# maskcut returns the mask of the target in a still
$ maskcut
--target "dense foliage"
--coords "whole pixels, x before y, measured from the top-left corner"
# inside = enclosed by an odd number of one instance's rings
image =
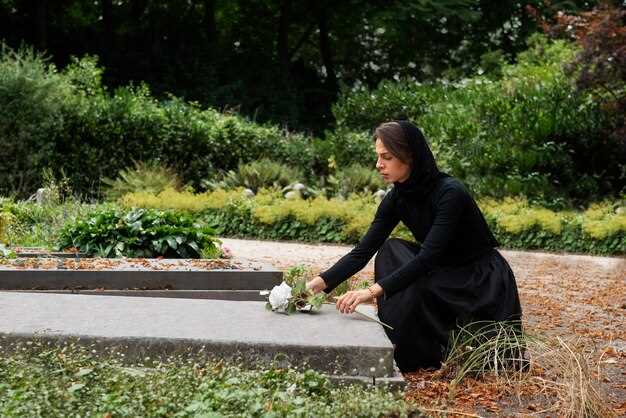
[[[158,195],[146,193],[129,194],[122,199],[122,204],[129,207],[139,207],[180,210],[190,212],[214,226],[218,235],[267,239],[355,243],[361,238],[371,223],[377,205],[371,196],[346,199],[328,199],[322,196],[307,200],[298,199],[292,200],[284,199],[279,192],[263,191],[253,198],[246,198],[241,190],[227,191],[220,190],[203,194],[179,193],[172,190],[167,190]],[[592,205],[585,212],[555,211],[529,204],[527,200],[507,198],[501,201],[487,199],[478,202],[497,239],[504,248],[537,249],[611,255],[626,254],[626,214],[623,207],[609,202]],[[392,235],[412,239],[408,230],[401,223]]]
[[[115,179],[107,178],[103,178],[102,181],[106,188],[105,194],[108,199],[113,201],[118,199],[128,193],[140,190],[146,191],[154,193],[158,193],[168,188],[172,188],[177,189],[181,187],[181,182],[174,170],[165,167],[155,162],[136,162],[133,168],[123,169],[120,171]]]
[[[94,58],[75,60],[61,72],[27,49],[18,53],[5,49],[0,60],[0,106],[8,111],[0,115],[0,193],[28,197],[42,182],[45,169],[65,181],[75,193],[96,198],[103,195],[101,180],[121,174],[117,195],[138,178],[149,189],[148,180],[161,179],[159,188],[167,183],[167,173],[129,177],[134,162],[149,161],[172,169],[184,183],[199,191],[207,187],[245,185],[248,181],[255,189],[271,183],[281,184],[304,180],[314,187],[324,187],[335,194],[361,176],[355,185],[371,191],[380,186],[373,175],[349,167],[356,162],[373,168],[374,150],[368,131],[381,121],[404,116],[416,121],[428,135],[441,167],[466,182],[475,194],[499,197],[524,194],[532,200],[563,207],[618,195],[626,183],[625,164],[614,142],[607,141],[606,129],[616,123],[591,93],[578,90],[561,66],[575,57],[576,49],[564,41],[548,42],[545,38],[535,37],[528,51],[520,54],[516,65],[501,64],[499,76],[479,75],[457,82],[418,83],[408,80],[382,83],[374,91],[363,88],[344,92],[333,110],[339,124],[336,130],[327,132],[325,139],[314,139],[266,125],[258,125],[233,114],[225,114],[171,97],[159,103],[145,87],[124,87],[109,93],[101,84],[102,72]],[[349,180],[334,188],[331,181],[352,170]],[[231,172],[220,179],[219,172]]]
[[[577,50],[564,41],[549,42],[543,37],[535,36],[528,50],[519,55],[517,65],[503,65],[501,78],[493,79],[480,75],[455,83],[420,84],[411,81],[383,82],[375,90],[361,89],[345,93],[333,108],[339,126],[335,136],[352,135],[348,149],[343,149],[344,142],[336,142],[338,164],[344,164],[359,155],[361,160],[372,161],[372,156],[365,146],[372,141],[368,132],[381,121],[405,117],[417,122],[429,139],[441,168],[464,180],[475,194],[498,197],[522,194],[534,199],[587,201],[617,194],[626,187],[625,162],[619,146],[606,139],[605,129],[614,122],[589,92],[579,91],[562,66],[571,61]],[[346,133],[350,132],[364,132],[361,136]]]
[[[266,157],[290,163],[309,171],[315,160],[309,139],[300,134],[290,134],[275,127],[258,125],[235,115],[224,114],[173,98],[164,102],[157,102],[145,86],[120,88],[109,94],[101,85],[101,71],[93,57],[76,60],[61,72],[27,50],[17,53],[5,49],[0,57],[0,124],[0,195],[15,194],[25,198],[41,185],[43,171],[48,168],[58,177],[65,177],[75,193],[90,196],[99,196],[101,178],[117,176],[119,170],[132,166],[135,161],[159,161],[176,171],[183,181],[199,189],[201,181],[214,175],[218,169],[229,170],[244,162]]]
[[[590,9],[598,1],[554,0],[545,5],[543,0],[515,1],[459,0],[379,1],[375,0],[343,1],[278,0],[274,1],[101,0],[97,1],[66,0],[58,2],[19,0],[1,0],[0,5],[0,37],[15,49],[24,43],[50,53],[57,65],[62,66],[70,62],[71,56],[98,55],[106,67],[105,80],[107,86],[115,87],[133,82],[147,82],[161,99],[169,93],[219,109],[235,109],[261,122],[271,121],[293,128],[320,131],[333,123],[329,110],[342,84],[351,85],[358,83],[373,86],[381,80],[401,76],[414,77],[420,81],[439,77],[442,73],[465,74],[480,62],[481,54],[496,51],[507,58],[522,48],[527,35],[535,30],[536,24],[523,9],[526,4],[535,4],[543,15],[551,15],[557,10],[575,11]]]
[[[312,370],[296,370],[267,365],[250,370],[237,365],[180,355],[163,361],[148,357],[132,363],[113,350],[97,351],[71,343],[60,347],[50,346],[39,340],[20,343],[2,342],[3,353],[0,357],[0,415],[4,417],[42,416],[50,417],[91,416],[135,417],[170,416],[184,417],[213,416],[331,417],[342,416],[358,417],[373,416],[420,416],[417,408],[404,401],[400,394],[381,387],[374,389],[357,386],[335,386],[324,376]]]
[[[210,257],[219,254],[214,236],[213,229],[197,221],[188,215],[171,211],[166,211],[139,209],[124,211],[113,209],[92,212],[87,217],[65,225],[59,236],[59,248],[75,248],[85,253],[106,257],[133,257],[200,258],[204,256]]]

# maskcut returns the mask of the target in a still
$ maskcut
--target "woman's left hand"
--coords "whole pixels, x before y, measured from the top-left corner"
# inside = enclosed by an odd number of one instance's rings
[[[354,312],[355,308],[361,303],[366,302],[372,299],[372,294],[366,289],[362,289],[364,290],[349,291],[344,294],[337,300],[336,307],[340,312],[348,314]]]

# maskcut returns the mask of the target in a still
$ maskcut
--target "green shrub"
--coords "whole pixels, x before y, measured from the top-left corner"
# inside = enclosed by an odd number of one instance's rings
[[[29,49],[13,51],[0,42],[0,195],[14,194],[27,195],[34,192],[41,183],[41,176],[43,169],[50,166],[55,143],[66,127],[64,108],[71,94],[71,87],[60,73],[40,55]]]
[[[564,41],[549,42],[541,37],[532,37],[528,51],[520,54],[516,64],[502,66],[502,79],[491,79],[479,76],[453,83],[443,81],[427,84],[404,81],[384,81],[374,90],[361,89],[344,93],[332,109],[338,124],[337,133],[328,137],[336,143],[335,157],[340,165],[348,161],[373,161],[374,155],[368,146],[371,129],[383,121],[405,117],[414,121],[426,132],[441,169],[462,179],[478,195],[500,197],[523,194],[534,199],[550,200],[556,197],[584,202],[600,199],[607,195],[617,195],[623,185],[622,173],[625,165],[612,145],[601,133],[608,122],[598,104],[586,93],[579,93],[561,66],[573,59],[576,49]]]
[[[262,190],[253,198],[247,198],[239,191],[226,192],[222,190],[198,195],[179,193],[170,190],[157,195],[142,193],[129,194],[121,200],[123,205],[140,207],[166,209],[170,208],[194,213],[214,227],[217,234],[226,236],[299,241],[356,243],[364,235],[372,220],[377,206],[373,197],[354,196],[344,200],[321,197],[307,200],[287,200],[274,193],[267,193]],[[523,198],[510,198],[502,200],[486,199],[478,202],[489,225],[502,247],[520,249],[539,249],[551,251],[565,251],[612,255],[626,254],[626,213],[616,209],[615,205],[607,203],[591,206],[586,212],[556,212],[545,208],[532,206]],[[400,224],[391,235],[412,240],[412,236],[404,225]]]
[[[203,253],[217,253],[216,242],[213,229],[195,221],[191,216],[178,212],[138,209],[123,211],[111,209],[94,212],[84,219],[68,224],[62,229],[59,239],[59,247],[63,249],[74,247],[85,253],[106,257],[155,257],[162,256],[168,258],[201,258]]]
[[[12,219],[5,232],[5,238],[10,245],[15,246],[45,247],[51,249],[56,246],[57,240],[61,229],[66,223],[75,221],[77,218],[87,216],[90,212],[109,206],[83,203],[72,198],[59,203],[51,202],[43,205],[26,201],[15,202],[8,200],[1,203],[0,212],[7,215]]]
[[[122,169],[115,180],[108,178],[103,178],[102,182],[109,187],[104,191],[109,200],[116,200],[128,193],[146,191],[144,192],[158,193],[168,188],[179,189],[181,186],[181,182],[176,173],[171,169],[162,165],[157,162],[136,162],[133,168]]]
[[[301,171],[295,168],[266,159],[262,159],[245,164],[239,163],[236,171],[232,170],[225,173],[219,178],[213,181],[206,181],[202,184],[208,189],[233,189],[241,187],[248,188],[255,192],[262,188],[283,188],[292,183],[299,181],[303,181],[304,176]]]
[[[110,94],[101,84],[102,70],[92,56],[75,60],[60,73],[42,58],[28,50],[14,52],[4,48],[0,57],[0,138],[0,194],[14,193],[21,197],[28,197],[41,183],[41,174],[44,168],[51,167],[55,176],[65,172],[75,193],[87,196],[100,196],[100,178],[114,176],[137,161],[159,160],[179,174],[183,182],[199,190],[202,180],[212,177],[217,170],[233,170],[240,164],[266,157],[280,163],[289,163],[303,170],[310,176],[316,159],[308,137],[286,132],[274,126],[262,126],[231,114],[225,114],[174,98],[158,103],[145,85],[118,88]]]
[[[355,163],[347,167],[337,170],[332,181],[335,185],[334,189],[342,196],[347,196],[354,193],[363,193],[370,194],[375,192],[380,189],[385,189],[386,186],[380,175],[375,169],[362,166],[361,164]]]

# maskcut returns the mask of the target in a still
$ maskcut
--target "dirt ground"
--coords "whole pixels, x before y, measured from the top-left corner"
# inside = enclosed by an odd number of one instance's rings
[[[590,373],[602,396],[602,402],[618,416],[626,416],[626,258],[514,251],[501,250],[502,254],[510,264],[516,276],[527,331],[541,336],[559,337],[569,345],[579,347],[589,360]],[[494,379],[484,378],[478,380],[466,379],[457,389],[453,398],[449,397],[449,378],[437,371],[425,370],[404,377],[409,383],[405,396],[427,409],[432,416],[561,416],[563,412],[547,410],[559,401],[553,394],[543,392],[536,386],[509,388]],[[299,264],[308,265],[314,273],[325,269],[349,251],[351,247],[344,246],[228,239],[223,239],[224,244],[230,248],[235,256],[269,263],[283,269]],[[360,280],[373,280],[373,259],[356,277]],[[457,415],[448,412],[458,411]]]

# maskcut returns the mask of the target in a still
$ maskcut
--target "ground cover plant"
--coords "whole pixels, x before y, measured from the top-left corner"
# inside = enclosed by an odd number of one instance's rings
[[[268,365],[251,369],[217,360],[204,360],[185,355],[159,359],[148,357],[131,362],[125,359],[123,354],[112,350],[98,351],[92,346],[80,346],[71,342],[59,347],[51,346],[39,339],[15,343],[2,340],[3,354],[0,358],[0,415],[5,417],[40,416],[54,417],[79,416],[132,417],[141,416],[170,416],[185,417],[208,416],[249,416],[298,417],[313,416],[326,417],[347,416],[361,417],[378,416],[421,416],[417,408],[405,402],[400,395],[385,388],[364,388],[360,386],[334,386],[326,377],[312,370],[297,370]]]
[[[219,248],[212,228],[197,221],[189,215],[172,211],[163,211],[151,209],[136,209],[125,211],[118,209],[106,209],[91,213],[87,217],[65,225],[59,235],[59,248],[64,249],[73,248],[87,254],[103,257],[141,257],[152,258],[161,256],[167,258],[211,258],[219,255]]]

